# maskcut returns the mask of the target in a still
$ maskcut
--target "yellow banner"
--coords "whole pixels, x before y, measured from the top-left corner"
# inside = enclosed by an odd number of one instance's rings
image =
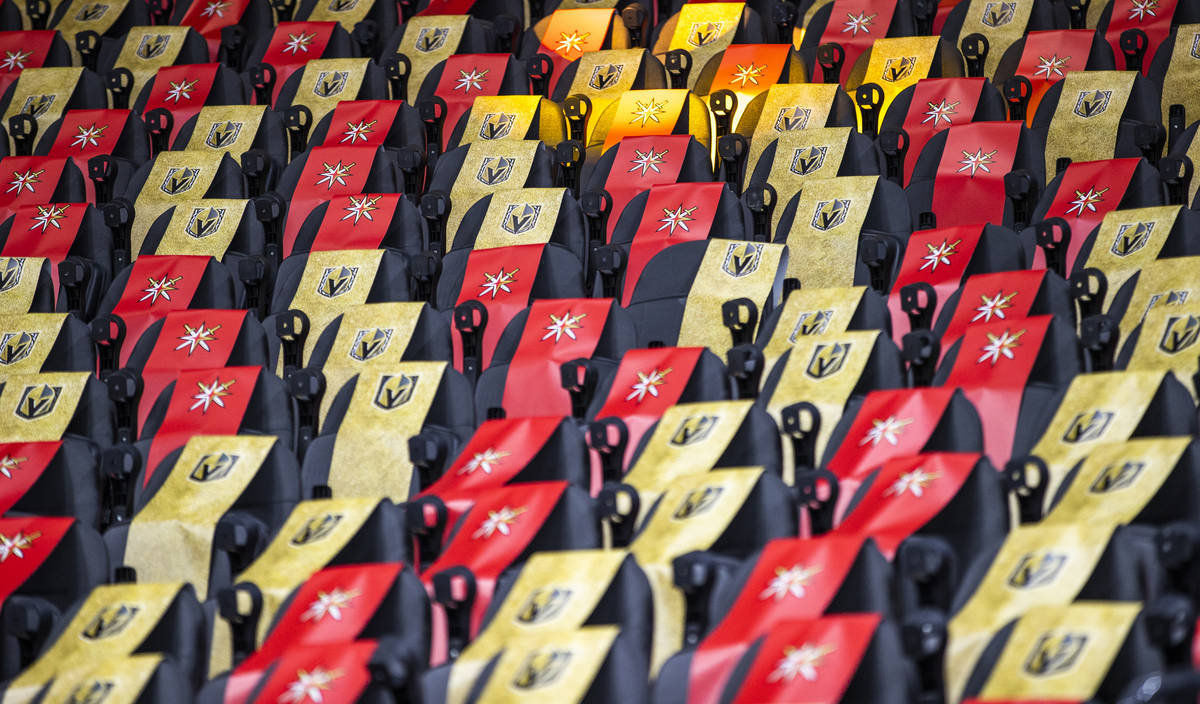
[[[1136,72],[1118,71],[1074,71],[1068,73],[1062,81],[1061,95],[1049,128],[1045,150],[1047,177],[1051,179],[1056,172],[1057,159],[1064,157],[1081,162],[1110,159],[1114,156],[1118,129],[1133,87]]]
[[[0,370],[5,374],[31,374],[40,372],[66,321],[67,315],[55,313],[30,313],[18,315],[0,315]]]
[[[1080,467],[1062,499],[1044,519],[1043,523],[1131,523],[1159,491],[1191,442],[1190,437],[1157,437],[1102,444],[1093,448]]]
[[[705,346],[722,358],[732,346],[732,336],[722,323],[722,305],[729,300],[745,297],[756,303],[762,315],[768,299],[777,302],[782,294],[782,278],[787,265],[787,247],[783,245],[714,239],[710,239],[704,256],[686,301],[677,346]]]
[[[84,372],[50,372],[35,374],[12,374],[5,377],[3,391],[0,395],[0,437],[9,442],[57,441],[62,438],[76,412],[91,374]]]
[[[203,255],[220,259],[224,257],[236,234],[249,204],[249,200],[227,199],[199,199],[183,201],[175,204],[171,217],[155,251],[159,255]]]

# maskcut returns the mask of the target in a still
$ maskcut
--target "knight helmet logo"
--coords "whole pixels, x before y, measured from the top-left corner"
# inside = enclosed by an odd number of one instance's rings
[[[329,12],[347,12],[352,10],[358,5],[358,0],[330,0],[328,7]]]
[[[898,82],[908,77],[913,71],[916,65],[918,58],[915,56],[905,56],[903,57],[891,57],[886,59],[884,67],[882,71],[882,80],[889,82]]]
[[[824,334],[834,314],[834,309],[802,312],[798,317],[797,322],[789,338],[790,343],[795,343],[800,336],[819,335]]]
[[[669,440],[670,444],[676,446],[690,446],[701,442],[705,440],[720,420],[719,416],[713,415],[693,415],[684,419]]]
[[[529,204],[508,204],[502,222],[502,229],[514,235],[520,235],[530,231],[536,226],[540,215],[541,206]]]
[[[73,688],[67,699],[68,704],[102,704],[106,699],[115,686],[115,682],[96,680],[92,680],[80,684]]]
[[[1067,555],[1063,553],[1046,552],[1042,553],[1029,553],[1021,557],[1016,567],[1007,580],[1010,587],[1022,589],[1028,589],[1041,587],[1049,584],[1054,581],[1067,561]]]
[[[1166,323],[1163,334],[1158,345],[1159,349],[1168,354],[1176,354],[1194,345],[1200,335],[1200,318],[1189,314],[1181,316],[1170,316]]]
[[[1090,493],[1103,494],[1124,489],[1132,485],[1145,467],[1146,463],[1141,461],[1126,461],[1106,466],[1088,488]]]
[[[322,296],[328,298],[335,298],[349,292],[353,287],[360,267],[354,266],[335,266],[325,267],[316,291]]]
[[[61,395],[62,387],[42,383],[38,384],[27,385],[23,390],[14,411],[15,415],[19,418],[31,421],[44,417],[53,412]]]
[[[343,92],[346,87],[349,76],[349,71],[320,71],[312,88],[312,92],[320,98],[329,98],[337,95]]]
[[[827,231],[837,227],[845,222],[851,203],[851,199],[835,199],[831,200],[817,201],[811,221],[812,228],[819,231]]]
[[[424,53],[428,53],[436,51],[444,46],[450,31],[450,27],[428,27],[419,29],[415,42],[415,49],[420,52]]]
[[[92,640],[99,640],[112,637],[123,631],[141,611],[141,607],[124,603],[104,606],[100,611],[84,628],[80,635],[83,639]]]
[[[505,157],[485,157],[477,175],[477,180],[487,186],[495,186],[505,182],[510,178],[515,162],[515,158]]]
[[[387,349],[393,334],[393,328],[370,328],[357,331],[349,352],[349,356],[356,361],[364,362],[382,355]]]
[[[1112,94],[1112,90],[1097,90],[1091,91],[1085,90],[1079,92],[1073,112],[1078,116],[1086,119],[1098,116],[1107,110]]]
[[[17,286],[21,281],[25,259],[18,257],[10,257],[6,258],[0,258],[0,294]]]
[[[237,140],[243,125],[241,122],[225,121],[214,123],[210,128],[208,135],[205,140],[205,145],[214,149],[223,149],[232,146]]]
[[[373,401],[374,406],[386,411],[394,410],[408,403],[411,399],[419,381],[419,375],[411,375],[399,374],[397,375],[382,375]]]
[[[815,379],[825,379],[837,374],[842,368],[851,348],[851,343],[834,343],[830,344],[818,344],[815,348],[809,363],[805,371],[807,375]]]
[[[165,52],[171,40],[171,35],[153,34],[147,34],[142,36],[139,44],[136,50],[136,55],[143,60],[151,60],[162,56]]]
[[[508,136],[517,119],[516,114],[506,113],[489,112],[484,115],[482,124],[479,131],[480,138],[486,140],[493,140],[502,139]]]
[[[722,271],[735,278],[741,278],[754,273],[758,268],[760,263],[764,245],[744,242],[736,242],[728,245],[727,253],[722,265]]]
[[[188,476],[190,480],[200,483],[222,480],[230,474],[240,459],[240,455],[221,452],[216,453],[209,453],[200,458],[195,466]]]
[[[327,537],[343,519],[343,514],[327,513],[308,519],[300,530],[290,539],[290,543],[295,546],[302,546],[317,542]]]
[[[1045,677],[1063,674],[1073,668],[1087,645],[1089,638],[1087,634],[1075,632],[1068,632],[1060,634],[1047,633],[1039,637],[1023,667],[1024,671],[1030,675],[1038,677]]]
[[[568,588],[552,587],[540,587],[534,590],[518,610],[516,616],[516,621],[530,625],[544,623],[556,618],[565,608],[572,596],[573,590]]]
[[[1114,416],[1115,412],[1099,410],[1088,412],[1082,412],[1076,415],[1069,425],[1063,436],[1063,441],[1069,443],[1078,443],[1095,441],[1103,435]]]
[[[539,688],[550,685],[559,679],[566,670],[572,658],[572,653],[568,650],[553,648],[545,648],[529,654],[519,668],[511,683],[513,687],[520,690],[527,690]]]
[[[196,239],[202,239],[218,232],[223,221],[226,212],[226,208],[204,207],[194,207],[184,231],[190,236]]]
[[[1110,250],[1115,256],[1126,257],[1143,248],[1148,241],[1156,223],[1152,221],[1121,224],[1111,246]]]
[[[16,332],[7,332],[0,335],[0,365],[8,366],[19,362],[27,358],[33,350],[40,333],[38,332],[20,331]]]
[[[109,4],[99,3],[85,4],[76,14],[74,19],[78,22],[94,22],[98,20],[106,14],[109,8]]]
[[[677,507],[672,516],[673,520],[686,520],[708,511],[713,507],[723,493],[725,488],[718,486],[706,486],[689,491]]]
[[[36,119],[46,114],[56,100],[57,96],[53,94],[41,94],[27,97],[22,107],[21,112],[29,115]]]
[[[981,20],[982,24],[988,27],[997,28],[1011,23],[1014,19],[1017,6],[1017,2],[989,2],[985,4]]]
[[[789,170],[796,175],[807,176],[812,174],[822,168],[828,150],[828,146],[813,146],[809,147],[801,147],[795,149]]]
[[[623,74],[624,64],[601,64],[594,67],[588,81],[588,86],[595,90],[604,90],[617,86]]]
[[[780,109],[774,124],[774,130],[777,132],[788,132],[806,129],[811,116],[811,109],[798,106],[786,107]]]
[[[687,37],[687,43],[693,47],[699,48],[712,43],[720,37],[724,26],[724,22],[697,22],[692,24]]]
[[[1200,60],[1200,33],[1198,33],[1193,35],[1193,39],[1190,50],[1190,55],[1192,58]]]
[[[200,174],[200,168],[184,167],[170,167],[160,186],[160,190],[169,196],[178,196],[192,189]]]

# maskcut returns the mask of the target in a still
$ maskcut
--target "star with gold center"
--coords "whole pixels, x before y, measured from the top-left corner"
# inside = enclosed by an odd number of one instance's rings
[[[663,207],[664,217],[657,221],[662,225],[655,231],[660,232],[664,230],[669,230],[668,235],[672,237],[677,227],[686,232],[690,231],[687,223],[694,220],[692,214],[699,206],[695,206],[685,209],[681,203],[676,209],[672,210]]]
[[[490,294],[490,300],[494,300],[500,292],[508,293],[512,292],[509,285],[515,282],[515,274],[519,272],[519,268],[515,268],[511,272],[507,272],[502,268],[494,275],[484,272],[485,282],[479,286],[483,289],[476,297],[483,297]]]
[[[177,104],[182,100],[190,100],[192,91],[196,88],[199,80],[184,80],[179,82],[172,81],[168,82],[170,87],[166,95],[166,100],[170,100]]]
[[[983,354],[977,359],[977,363],[990,362],[994,368],[1000,358],[1014,359],[1014,350],[1018,345],[1018,341],[1026,330],[1021,330],[1013,334],[1008,329],[999,335],[988,332],[986,336],[989,342],[981,348]]]
[[[580,322],[587,314],[575,316],[568,312],[561,316],[549,315],[551,319],[551,324],[543,328],[548,331],[541,339],[546,340],[552,338],[556,344],[564,335],[573,340],[577,339],[576,335],[574,331],[582,327]]]
[[[25,61],[31,57],[33,51],[11,50],[6,50],[4,58],[0,62],[0,70],[7,72],[22,70],[25,68]]]
[[[872,426],[860,441],[858,446],[863,446],[869,444],[874,447],[885,441],[892,446],[898,445],[898,438],[906,426],[912,423],[912,419],[899,419],[892,415],[885,419],[876,419],[872,421]]]
[[[0,457],[0,473],[6,478],[12,478],[12,473],[18,469],[23,462],[28,460],[24,457],[15,457],[6,453],[3,457]]]
[[[300,53],[308,53],[311,42],[317,37],[315,32],[307,34],[302,31],[298,34],[288,33],[289,39],[282,50],[283,53],[290,53],[294,56]]]
[[[492,448],[489,448],[480,453],[475,453],[470,461],[458,470],[457,474],[462,475],[467,475],[472,474],[476,471],[481,471],[485,474],[490,475],[497,465],[501,463],[504,458],[512,453],[505,451],[498,451]]]
[[[40,183],[41,177],[45,169],[36,170],[26,169],[24,172],[12,171],[13,176],[13,180],[9,182],[9,187],[6,192],[10,193],[15,192],[18,198],[24,190],[32,193],[36,192],[34,186]]]
[[[323,704],[325,698],[323,693],[329,690],[332,682],[342,676],[341,670],[326,670],[318,666],[311,671],[297,670],[297,679],[290,683],[287,690],[278,699],[278,704]]]
[[[762,76],[768,65],[756,65],[752,60],[748,65],[736,64],[736,68],[729,82],[732,85],[739,85],[744,88],[748,83],[752,85],[758,85],[758,79]]]
[[[24,551],[30,548],[35,540],[41,536],[41,532],[26,533],[20,531],[15,535],[11,537],[0,533],[0,563],[6,561],[9,557],[24,558]]]
[[[1132,0],[1131,6],[1128,10],[1129,13],[1128,20],[1136,20],[1140,23],[1146,21],[1147,17],[1157,17],[1158,0]]]
[[[635,157],[629,162],[634,165],[627,172],[632,173],[641,170],[640,175],[644,177],[650,169],[657,173],[661,173],[659,166],[663,164],[668,151],[665,149],[660,152],[654,152],[653,146],[644,152],[635,148]]]
[[[347,128],[343,133],[343,136],[339,143],[344,143],[348,142],[353,145],[359,140],[367,142],[369,134],[374,131],[374,126],[378,120],[373,120],[369,122],[361,121],[357,123],[346,122]]]
[[[229,8],[232,3],[225,0],[209,0],[201,14],[206,17],[212,17],[223,18],[225,11]]]
[[[1046,80],[1052,80],[1057,77],[1063,77],[1064,73],[1063,69],[1071,57],[1069,56],[1059,58],[1056,54],[1052,54],[1049,58],[1041,56],[1038,57],[1038,63],[1034,75],[1035,78],[1040,77]]]
[[[781,680],[792,681],[798,676],[807,681],[811,682],[816,680],[818,675],[818,669],[823,663],[824,658],[835,649],[831,646],[825,645],[815,646],[806,642],[799,648],[788,646],[783,649],[784,656],[777,663],[775,668],[767,678],[769,682],[776,682]]]
[[[479,528],[471,535],[475,539],[486,539],[498,534],[507,536],[511,534],[511,526],[525,510],[524,506],[515,509],[505,506],[498,511],[488,511],[488,517],[480,523]]]
[[[364,195],[357,197],[352,195],[348,197],[350,205],[342,209],[348,213],[342,217],[341,221],[353,218],[352,225],[357,225],[360,218],[373,222],[373,217],[372,212],[379,209],[377,204],[381,197],[380,195],[372,196]]]
[[[648,122],[660,123],[658,116],[665,113],[666,101],[659,101],[651,99],[648,101],[635,101],[636,106],[629,124],[639,124],[639,127],[644,128]]]
[[[149,301],[152,306],[155,303],[161,298],[167,301],[171,301],[170,293],[176,290],[177,284],[183,277],[168,278],[168,276],[164,276],[157,280],[152,277],[147,277],[149,284],[147,288],[141,291],[145,294],[139,301]]]
[[[102,136],[108,125],[98,126],[94,122],[90,127],[78,126],[78,132],[70,146],[77,147],[82,151],[91,146],[98,146],[98,138]]]
[[[939,472],[929,472],[921,468],[918,468],[903,474],[884,492],[884,496],[903,496],[907,492],[920,499],[924,494],[924,489],[941,476]]]
[[[990,322],[993,316],[1001,320],[1006,319],[1004,311],[1012,306],[1010,302],[1017,292],[1014,292],[1006,295],[1001,291],[994,296],[990,297],[985,294],[980,295],[982,303],[976,309],[976,314],[970,322],[976,322],[982,320],[985,322]]]
[[[631,386],[632,390],[625,398],[626,402],[632,400],[641,403],[647,395],[657,398],[659,395],[658,386],[662,385],[665,381],[665,376],[673,370],[669,368],[660,371],[657,368],[648,373],[637,372],[638,381]]]
[[[36,206],[37,213],[32,219],[33,224],[29,229],[30,231],[40,229],[43,233],[50,227],[57,229],[62,229],[58,221],[63,218],[70,204],[56,205]]]
[[[327,190],[332,189],[334,185],[346,186],[346,178],[351,175],[351,169],[356,165],[356,161],[345,165],[340,159],[335,165],[331,165],[326,162],[322,162],[323,168],[316,183],[317,186],[326,185]]]
[[[222,327],[219,325],[209,328],[203,321],[195,328],[184,322],[185,333],[177,338],[181,342],[175,349],[176,351],[186,349],[189,357],[195,351],[197,347],[207,352],[212,350],[208,343],[217,340],[215,333]]]
[[[328,592],[318,590],[318,598],[311,603],[307,609],[301,616],[301,621],[308,621],[321,622],[326,615],[335,621],[342,621],[343,612],[360,593],[358,590],[343,590],[338,587]]]
[[[586,39],[591,36],[589,32],[580,33],[577,29],[569,33],[565,32],[560,32],[560,38],[554,50],[561,55],[565,56],[573,51],[584,52],[583,44]]]
[[[950,244],[946,239],[940,244],[936,246],[930,243],[925,243],[929,253],[923,256],[924,264],[919,268],[922,270],[929,268],[931,272],[936,270],[939,265],[949,265],[951,262],[950,257],[957,253],[956,247],[961,243],[961,239]]]
[[[932,129],[937,129],[941,121],[945,121],[948,125],[952,125],[952,116],[956,115],[957,111],[957,107],[961,101],[948,102],[944,97],[938,104],[927,100],[929,110],[923,113],[926,116],[922,123],[923,124],[933,121]]]
[[[223,398],[230,395],[229,389],[237,380],[233,380],[223,383],[216,377],[213,382],[207,385],[202,382],[196,382],[200,392],[192,396],[194,402],[188,410],[190,411],[200,409],[203,415],[213,405],[224,408]]]
[[[1076,197],[1071,201],[1071,205],[1066,212],[1067,215],[1074,213],[1077,218],[1082,216],[1085,210],[1093,213],[1097,211],[1096,204],[1104,201],[1102,196],[1107,192],[1108,188],[1098,190],[1093,186],[1086,192],[1075,190]]]
[[[486,77],[490,69],[484,69],[472,68],[470,72],[459,69],[459,77],[453,90],[461,90],[465,93],[469,94],[470,90],[482,91],[482,83],[487,81]]]
[[[852,37],[856,36],[860,31],[866,34],[870,34],[870,28],[877,14],[867,14],[864,10],[856,15],[850,12],[846,13],[848,18],[843,24],[843,28],[840,33],[851,33]]]
[[[807,592],[807,585],[815,575],[823,570],[820,566],[807,566],[796,564],[789,568],[775,567],[775,575],[764,590],[758,595],[760,600],[773,599],[778,602],[789,596],[798,599],[805,597]]]
[[[964,158],[958,162],[961,166],[957,173],[969,171],[969,177],[973,178],[979,170],[990,173],[989,165],[991,165],[998,150],[993,150],[988,153],[984,153],[980,147],[975,154],[963,150],[962,153]]]

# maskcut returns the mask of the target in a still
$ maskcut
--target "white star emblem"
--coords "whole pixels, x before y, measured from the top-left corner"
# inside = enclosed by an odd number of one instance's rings
[[[983,354],[977,359],[977,363],[989,361],[994,367],[1002,356],[1007,359],[1014,359],[1013,349],[1018,346],[1018,341],[1026,330],[1021,330],[1013,334],[1006,330],[999,335],[987,332],[989,343],[981,348]]]
[[[471,89],[482,91],[482,82],[487,81],[486,77],[491,69],[484,69],[472,68],[470,72],[459,69],[459,77],[453,90],[461,90],[465,93],[469,93]]]
[[[656,173],[661,173],[659,166],[665,161],[665,157],[668,152],[666,149],[656,153],[652,147],[645,152],[635,149],[635,158],[630,161],[633,165],[628,172],[632,173],[640,170],[643,177],[645,176],[648,170],[652,170]]]
[[[811,682],[816,680],[818,675],[818,669],[823,663],[825,656],[834,651],[833,647],[826,645],[816,646],[806,643],[799,648],[788,646],[783,649],[784,657],[777,661],[776,667],[767,678],[769,682],[784,680],[791,682],[798,676],[807,681]]]
[[[15,191],[17,197],[19,197],[23,191],[27,190],[31,193],[35,192],[34,186],[40,182],[40,178],[46,169],[42,169],[35,171],[27,168],[24,172],[13,171],[13,180],[9,182],[9,187],[6,192],[11,193]]]
[[[0,70],[8,72],[25,69],[25,64],[23,63],[31,57],[33,51],[10,50],[6,50],[4,58],[0,62]]]
[[[923,113],[926,116],[922,123],[923,124],[933,121],[933,129],[937,129],[941,121],[945,121],[948,125],[952,125],[952,116],[956,115],[957,111],[957,107],[961,101],[955,101],[951,104],[944,98],[938,103],[927,101],[929,110]]]
[[[567,54],[573,51],[584,52],[583,43],[590,35],[590,33],[581,33],[577,30],[574,30],[570,33],[560,32],[560,38],[554,50],[561,55]]]
[[[458,470],[457,475],[467,475],[472,474],[476,471],[481,471],[485,474],[490,475],[495,468],[494,466],[502,462],[503,458],[511,454],[505,451],[499,451],[489,448],[480,453],[475,453],[472,458],[468,463]]]
[[[479,527],[472,535],[473,539],[487,539],[498,533],[506,536],[511,534],[511,525],[526,508],[522,507],[514,509],[504,506],[498,511],[488,511],[488,517],[480,523]]]
[[[27,461],[27,458],[21,457],[16,457],[6,454],[0,458],[0,473],[6,478],[12,478],[12,473],[18,469],[21,463]]]
[[[372,196],[363,195],[359,197],[349,196],[350,205],[342,209],[348,213],[342,217],[341,221],[353,218],[353,225],[357,225],[360,218],[364,218],[369,221],[373,221],[373,217],[372,212],[378,209],[377,203],[382,196]]]
[[[1075,189],[1076,198],[1071,201],[1071,207],[1066,211],[1068,215],[1074,213],[1077,218],[1083,215],[1084,210],[1091,212],[1097,212],[1096,204],[1104,201],[1102,195],[1108,191],[1108,187],[1097,191],[1093,185],[1086,193]]]
[[[1129,13],[1128,20],[1136,20],[1140,23],[1145,21],[1147,17],[1157,17],[1156,11],[1158,8],[1158,0],[1132,0],[1131,6],[1128,10]]]
[[[920,468],[918,468],[903,474],[884,492],[884,496],[902,496],[907,493],[911,493],[915,497],[919,498],[923,496],[925,488],[941,476],[939,472],[928,472]]]
[[[582,327],[580,322],[586,314],[575,316],[568,312],[561,316],[549,315],[551,319],[551,324],[543,328],[548,331],[541,339],[544,341],[553,337],[556,344],[564,335],[573,340],[577,339],[576,335],[574,331]]]
[[[980,296],[982,304],[975,309],[977,312],[970,322],[975,322],[981,320],[985,322],[990,322],[993,316],[1001,320],[1006,319],[1004,310],[1011,307],[1010,301],[1015,297],[1016,292],[1005,295],[1002,290],[992,297],[988,297],[985,293]]]
[[[58,221],[64,217],[69,204],[64,204],[59,206],[51,205],[46,206],[36,205],[37,213],[32,219],[33,224],[29,229],[30,231],[35,230],[40,228],[43,233],[50,227],[57,229],[62,229]]]
[[[652,99],[646,102],[640,101],[635,101],[636,106],[633,112],[633,116],[629,124],[641,123],[638,126],[644,128],[648,122],[660,123],[658,116],[665,112],[666,101],[659,102]]]
[[[731,85],[739,85],[744,88],[748,83],[752,85],[758,85],[758,80],[763,74],[767,67],[765,64],[760,66],[752,62],[747,66],[740,64],[736,64],[736,68],[730,80]]]
[[[344,165],[340,159],[335,165],[331,165],[326,162],[322,162],[323,169],[316,183],[317,186],[326,185],[327,190],[332,189],[335,184],[343,186],[346,186],[346,178],[351,175],[351,170],[356,164],[354,161]]]
[[[199,80],[184,80],[179,82],[171,81],[169,83],[170,89],[167,91],[166,100],[171,100],[177,104],[182,100],[190,100],[192,91],[196,88]]]
[[[495,275],[484,272],[485,279],[485,283],[479,285],[483,290],[476,296],[480,298],[489,294],[492,301],[500,292],[511,293],[511,289],[508,285],[515,282],[515,274],[519,272],[519,268],[514,269],[510,272],[505,272],[502,267]]]
[[[1034,77],[1040,77],[1048,80],[1052,80],[1056,77],[1063,77],[1064,73],[1063,69],[1071,58],[1070,56],[1059,58],[1056,53],[1049,58],[1041,56],[1038,57],[1039,62],[1034,73]]]
[[[957,246],[961,243],[961,239],[950,244],[946,239],[940,244],[936,246],[930,243],[925,243],[929,253],[922,257],[925,263],[920,267],[920,271],[929,268],[931,272],[936,270],[939,265],[948,265],[951,263],[950,256],[957,254]]]
[[[167,301],[171,301],[170,292],[176,290],[176,284],[184,277],[180,276],[173,278],[163,277],[157,280],[152,277],[147,277],[149,284],[147,288],[142,290],[145,295],[138,302],[149,300],[151,305],[155,304],[160,297]]]
[[[200,391],[191,397],[194,402],[188,410],[191,411],[199,408],[204,415],[213,403],[220,408],[226,407],[222,399],[230,395],[228,390],[237,380],[231,380],[225,383],[220,382],[219,378],[215,378],[213,382],[207,385],[202,382],[196,382]]]
[[[893,446],[898,445],[898,438],[906,426],[912,423],[912,419],[899,419],[894,416],[890,416],[885,420],[876,419],[872,421],[872,426],[860,441],[858,446],[863,446],[869,444],[873,447],[878,446],[880,442],[884,441]]]
[[[309,702],[316,704],[321,704],[325,701],[323,693],[329,690],[333,681],[342,676],[341,670],[326,670],[318,666],[311,671],[297,670],[297,679],[290,683],[287,690],[278,698],[278,704],[305,704]]]
[[[22,531],[11,537],[0,533],[0,564],[10,557],[23,558],[25,556],[23,551],[29,549],[35,540],[41,536],[41,532],[37,532],[26,534]]]
[[[665,376],[673,370],[669,368],[661,371],[656,368],[647,374],[637,371],[638,381],[633,384],[631,393],[626,396],[625,401],[634,400],[641,403],[647,395],[649,395],[657,398],[659,394],[658,387],[665,382]]]
[[[225,12],[232,3],[221,0],[212,0],[206,4],[201,14],[206,17],[212,17],[223,18]]]
[[[347,128],[342,138],[339,143],[344,143],[348,142],[353,145],[359,140],[368,141],[368,134],[374,131],[374,126],[378,120],[373,120],[369,122],[363,121],[356,123],[346,122]]]
[[[973,178],[978,170],[991,174],[989,166],[993,161],[998,149],[985,154],[980,147],[976,153],[972,154],[964,150],[962,153],[964,158],[958,162],[961,166],[957,173],[969,171],[969,177]]]
[[[202,321],[198,326],[193,327],[184,322],[184,334],[176,338],[182,342],[175,349],[176,351],[186,349],[190,357],[197,347],[206,352],[212,351],[208,343],[217,340],[215,333],[222,327],[218,325],[210,328]]]
[[[318,598],[312,602],[307,609],[301,616],[301,621],[308,621],[321,622],[326,615],[335,621],[341,621],[344,609],[348,608],[349,604],[360,594],[358,590],[343,590],[339,588],[335,588],[329,592],[318,591]]]
[[[690,215],[699,207],[695,206],[685,209],[681,203],[676,209],[672,210],[664,208],[663,211],[665,217],[658,220],[661,225],[656,231],[660,232],[664,230],[669,230],[668,235],[672,237],[677,227],[685,231],[691,232],[687,224],[695,219]]]
[[[78,135],[75,135],[74,140],[70,146],[75,147],[79,147],[81,151],[85,150],[88,146],[98,146],[98,138],[102,136],[108,125],[98,126],[94,123],[89,127],[78,126]]]
[[[767,586],[760,594],[759,600],[774,599],[778,602],[789,596],[798,599],[805,598],[807,585],[815,575],[822,571],[821,566],[808,567],[796,564],[789,568],[775,567],[775,575]]]
[[[307,34],[301,32],[298,34],[288,33],[289,40],[286,43],[282,51],[284,53],[289,53],[296,55],[299,53],[307,53],[309,50],[309,44],[316,38],[316,33]]]
[[[847,12],[848,19],[843,22],[843,26],[842,33],[850,33],[855,37],[860,31],[866,34],[870,33],[869,29],[872,24],[876,14],[872,14],[868,15],[864,10],[856,15],[850,12]]]

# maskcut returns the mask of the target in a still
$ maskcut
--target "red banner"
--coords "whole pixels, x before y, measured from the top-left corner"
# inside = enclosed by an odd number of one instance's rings
[[[387,235],[395,213],[403,196],[399,194],[359,194],[338,197],[331,199],[311,246],[311,251],[325,251],[359,249],[379,249]]]
[[[402,104],[401,100],[353,100],[339,102],[333,112],[329,128],[322,146],[383,146],[387,136],[395,121]]]
[[[707,239],[712,228],[725,183],[688,183],[651,186],[640,223],[630,245],[629,260],[625,271],[622,304],[628,306],[641,273],[652,257],[672,244]]]
[[[938,167],[932,197],[932,210],[941,226],[988,222],[1003,223],[1006,201],[1004,178],[1013,168],[1023,123],[1018,122],[979,122],[950,128]]]
[[[1072,229],[1066,262],[1066,274],[1070,274],[1083,243],[1100,224],[1107,213],[1117,209],[1141,160],[1137,158],[1127,158],[1085,162],[1075,162],[1068,166],[1044,218],[1062,217]],[[1033,268],[1037,269],[1046,267],[1043,251],[1039,247],[1035,255]]]
[[[21,518],[0,518],[0,605],[16,591],[42,564],[50,555],[74,522],[74,518],[25,517]]]
[[[983,78],[926,78],[917,82],[903,125],[910,141],[904,165],[904,184],[909,184],[919,156],[924,147],[935,134],[956,125],[964,125],[972,122],[985,81]]]
[[[123,367],[141,335],[154,323],[173,311],[187,309],[201,282],[208,265],[212,258],[207,256],[147,256],[138,257],[133,265],[121,297],[111,313],[124,321],[126,330],[124,342],[121,349],[120,363]]]
[[[363,640],[334,647],[322,646],[300,646],[285,651],[254,701],[264,704],[306,704],[310,702],[324,704],[355,704],[371,680],[367,665],[376,649],[375,641]]]
[[[1045,271],[1027,271],[1020,271],[980,274],[969,277],[964,284],[953,315],[942,337],[942,347],[943,353],[958,340],[970,325],[998,321],[1016,321],[1028,316],[1045,276]]]
[[[888,299],[888,307],[892,322],[893,335],[898,344],[911,329],[908,317],[901,308],[900,293],[905,286],[920,282],[929,283],[935,290],[937,298],[932,320],[936,321],[945,303],[960,286],[967,266],[973,256],[982,236],[984,226],[976,224],[940,228],[913,232],[909,239],[899,273]]]
[[[1022,53],[1015,75],[1023,76],[1031,82],[1032,92],[1026,108],[1026,124],[1031,126],[1037,109],[1046,91],[1072,71],[1085,70],[1092,46],[1094,35],[1093,30],[1081,29],[1077,30],[1059,30],[1030,32],[1026,35]]]
[[[213,87],[220,64],[195,64],[163,67],[158,70],[153,82],[142,115],[161,107],[172,114],[174,120],[169,142],[173,143],[182,125],[199,113],[200,109],[205,105]]]
[[[26,493],[35,483],[61,448],[61,440],[51,442],[0,443],[0,514],[7,513]]]
[[[288,211],[284,229],[284,256],[291,253],[300,230],[309,214],[323,201],[346,195],[359,195],[365,190],[367,179],[375,160],[378,148],[373,146],[320,146],[310,150],[288,205]]]
[[[459,54],[446,58],[435,92],[446,104],[446,111],[443,122],[442,135],[442,148],[446,150],[453,132],[460,119],[471,107],[477,96],[499,96],[510,54]]]
[[[478,300],[488,311],[488,324],[483,333],[482,368],[486,369],[490,364],[495,346],[508,323],[527,306],[538,270],[544,247],[541,243],[471,251],[469,256],[457,305],[470,300]],[[462,337],[454,330],[452,337],[455,368],[462,370]]]
[[[613,201],[608,221],[607,237],[611,239],[612,233],[624,209],[637,194],[655,185],[675,183],[679,178],[691,136],[687,135],[632,137],[620,140],[604,187]]]
[[[277,100],[282,86],[293,73],[302,69],[309,60],[322,58],[336,26],[337,22],[281,22],[276,27],[261,62],[271,65],[277,71],[272,94],[272,105]],[[257,103],[257,98],[251,97]]]
[[[518,346],[509,364],[502,400],[502,405],[509,417],[555,416],[570,416],[572,411],[570,395],[562,386],[561,365],[572,360],[591,357],[599,343],[611,306],[610,299],[545,299],[534,302],[530,309]],[[534,388],[538,393],[529,393]]]
[[[839,83],[844,86],[858,58],[872,47],[876,39],[886,37],[895,11],[896,3],[883,0],[834,0],[828,21],[821,36],[820,43],[836,43],[842,46],[846,55],[839,73]]]
[[[1108,25],[1105,32],[1105,40],[1111,45],[1115,57],[1117,70],[1125,70],[1129,68],[1120,45],[1120,37],[1123,32],[1130,29],[1138,29],[1146,34],[1148,41],[1146,52],[1142,59],[1142,75],[1147,75],[1156,51],[1169,36],[1177,0],[1114,0]]]

